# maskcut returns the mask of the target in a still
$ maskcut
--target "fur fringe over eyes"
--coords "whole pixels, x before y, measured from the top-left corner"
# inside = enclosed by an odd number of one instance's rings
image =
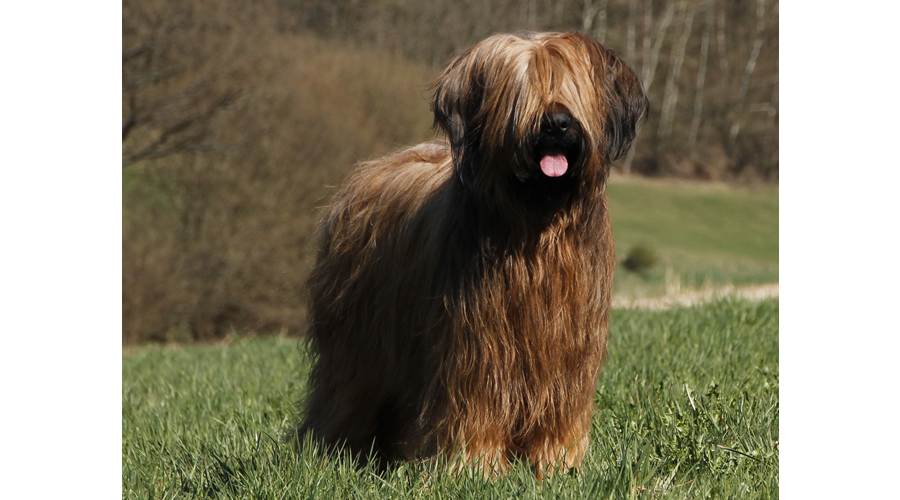
[[[540,475],[560,465],[570,468],[579,464],[587,448],[597,376],[606,350],[610,297],[615,259],[605,188],[610,162],[626,153],[648,108],[638,78],[614,53],[581,33],[497,34],[475,45],[452,62],[435,83],[432,105],[436,123],[448,139],[418,145],[358,166],[341,188],[321,226],[318,260],[309,280],[310,328],[308,338],[315,362],[297,437],[308,434],[329,446],[344,446],[364,461],[371,457],[383,465],[396,460],[448,457],[500,472],[514,459],[527,460]]]

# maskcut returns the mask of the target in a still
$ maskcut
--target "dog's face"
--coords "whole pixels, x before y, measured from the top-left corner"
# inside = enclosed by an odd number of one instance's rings
[[[573,181],[588,171],[604,178],[610,162],[625,154],[635,136],[638,122],[647,114],[647,101],[637,77],[615,54],[580,32],[564,33],[527,33],[516,35],[495,35],[473,46],[451,63],[436,82],[432,106],[436,123],[446,132],[450,140],[456,173],[465,186],[478,190],[495,183],[497,176],[505,176],[526,184],[552,186]]]

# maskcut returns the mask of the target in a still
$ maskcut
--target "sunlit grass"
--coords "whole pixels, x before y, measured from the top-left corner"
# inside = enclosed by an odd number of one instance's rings
[[[439,464],[405,464],[380,475],[369,469],[357,470],[345,459],[324,459],[307,447],[298,455],[281,438],[294,419],[295,405],[304,393],[308,363],[294,338],[231,339],[230,345],[134,348],[123,356],[123,415],[122,482],[124,498],[486,498],[778,498],[778,416],[778,300],[756,303],[728,300],[697,307],[656,312],[615,310],[612,316],[608,359],[601,372],[596,399],[598,405],[588,454],[580,470],[537,481],[526,466],[517,465],[504,477],[489,481],[474,470],[453,474]]]

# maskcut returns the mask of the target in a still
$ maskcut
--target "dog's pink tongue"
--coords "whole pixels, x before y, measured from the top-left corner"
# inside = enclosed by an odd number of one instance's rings
[[[540,165],[541,169],[544,174],[550,177],[558,177],[562,175],[567,171],[568,163],[566,157],[563,155],[556,155],[552,156],[548,155],[541,158]]]

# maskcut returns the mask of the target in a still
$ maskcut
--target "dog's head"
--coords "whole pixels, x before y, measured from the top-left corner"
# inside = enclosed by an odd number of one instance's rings
[[[635,137],[638,123],[647,113],[648,104],[636,74],[612,52],[589,37],[577,32],[563,33],[531,33],[494,35],[470,48],[452,62],[437,80],[432,105],[436,123],[449,136],[456,173],[465,186],[478,190],[500,174],[524,182],[551,185],[581,176],[587,171],[605,178],[610,162],[626,153]],[[498,172],[486,165],[507,167]]]

